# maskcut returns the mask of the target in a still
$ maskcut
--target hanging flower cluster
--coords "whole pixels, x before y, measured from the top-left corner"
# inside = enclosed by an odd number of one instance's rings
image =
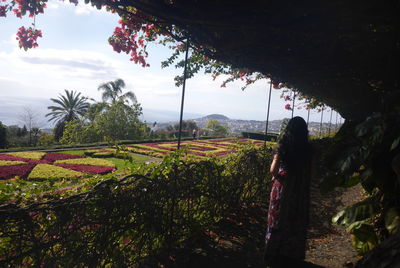
[[[37,40],[38,37],[42,37],[42,33],[41,30],[35,29],[31,27],[27,29],[23,26],[18,29],[16,40],[18,40],[20,48],[24,48],[26,50],[32,48],[38,47]]]
[[[131,55],[131,59],[130,60],[137,64],[141,64],[143,68],[150,66],[146,61],[148,54],[146,50],[147,42],[156,40],[162,31],[153,24],[145,23],[150,19],[146,15],[135,9],[133,10],[134,14],[125,14],[121,15],[122,19],[118,21],[121,27],[116,27],[113,34],[109,39],[109,43],[117,53],[124,52]]]

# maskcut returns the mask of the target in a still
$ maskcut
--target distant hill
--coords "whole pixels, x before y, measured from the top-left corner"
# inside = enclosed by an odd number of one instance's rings
[[[202,118],[205,118],[203,119],[216,120],[230,120],[227,116],[219,114],[211,114],[209,115],[208,115]]]

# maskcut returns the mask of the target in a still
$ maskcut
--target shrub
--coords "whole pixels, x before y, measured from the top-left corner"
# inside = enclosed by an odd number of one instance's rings
[[[28,161],[28,159],[20,157],[15,156],[8,154],[0,154],[0,160],[13,161]]]
[[[88,158],[78,158],[76,159],[70,159],[62,160],[58,160],[53,163],[58,164],[68,164],[87,165],[100,166],[115,167],[115,165],[111,162],[107,160],[102,159]]]
[[[43,133],[45,134],[41,134],[41,136],[39,138],[38,144],[41,146],[48,146],[54,144],[55,140],[54,141],[54,136],[53,134],[49,134]]]
[[[29,260],[31,266],[96,267],[137,267],[147,259],[173,248],[186,246],[188,240],[205,233],[214,224],[233,211],[237,211],[238,207],[256,203],[260,206],[267,206],[268,183],[270,179],[266,172],[271,158],[268,153],[252,148],[247,148],[222,160],[209,159],[202,161],[183,160],[176,154],[166,157],[161,164],[154,164],[142,167],[141,174],[133,174],[119,180],[112,178],[97,184],[91,191],[62,199],[39,203],[26,207],[19,207],[15,204],[0,208],[0,230],[3,230],[0,246],[0,266],[20,267],[24,261]]]
[[[57,166],[81,172],[89,173],[94,174],[105,174],[116,170],[114,167],[104,166],[83,165],[72,164],[57,164]]]
[[[0,166],[0,179],[7,179],[12,178],[16,176],[23,178],[27,176],[32,169],[34,165],[28,164],[24,165],[20,165],[6,166]]]
[[[47,153],[43,158],[43,160],[46,160],[52,162],[59,160],[71,159],[82,158],[83,158],[83,156],[67,154],[59,153]]]
[[[41,152],[12,152],[7,154],[12,155],[18,157],[30,159],[39,160],[47,153]]]
[[[26,162],[20,161],[14,161],[0,160],[0,166],[4,166],[17,165],[21,165],[26,164]]]
[[[84,175],[84,173],[79,172],[52,165],[46,164],[37,164],[30,173],[28,177],[28,179],[54,179],[67,178],[80,177]]]

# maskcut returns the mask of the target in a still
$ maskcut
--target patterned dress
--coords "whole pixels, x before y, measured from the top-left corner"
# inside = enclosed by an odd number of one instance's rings
[[[310,176],[309,161],[304,161],[302,167],[295,172],[287,172],[281,163],[279,169],[278,176],[274,179],[270,195],[269,208],[267,222],[267,228],[265,240],[266,244],[265,259],[268,265],[275,257],[282,257],[287,256],[294,259],[303,260],[305,256],[306,241],[306,237],[308,222],[309,194]]]

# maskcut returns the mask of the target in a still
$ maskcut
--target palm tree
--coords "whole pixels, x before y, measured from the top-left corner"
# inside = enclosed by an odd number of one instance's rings
[[[49,122],[54,120],[56,122],[55,133],[55,139],[58,140],[62,137],[62,135],[66,122],[68,122],[75,119],[79,119],[79,117],[84,115],[87,111],[90,104],[87,102],[88,98],[83,96],[79,92],[65,90],[65,95],[60,95],[58,99],[50,99],[58,105],[56,106],[47,106],[52,112],[46,114],[46,117],[50,116]]]
[[[113,104],[117,101],[123,100],[122,101],[124,102],[128,100],[130,100],[134,103],[138,102],[137,101],[135,94],[131,91],[125,92],[127,93],[122,94],[122,89],[126,87],[124,80],[120,79],[116,79],[115,81],[111,81],[104,83],[101,84],[98,88],[99,91],[103,91],[102,96],[103,101],[106,102],[110,99],[112,104]]]

